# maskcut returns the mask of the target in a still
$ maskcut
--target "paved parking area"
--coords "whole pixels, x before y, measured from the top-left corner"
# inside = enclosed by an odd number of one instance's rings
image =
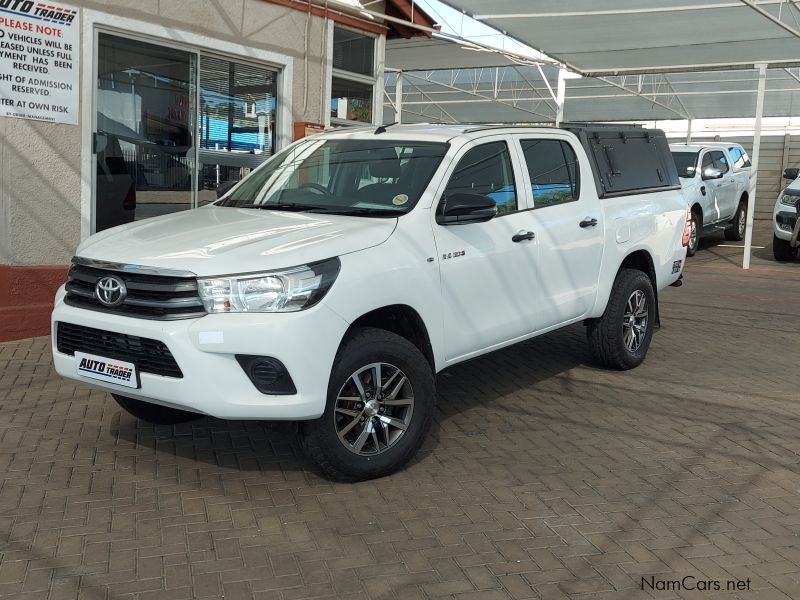
[[[139,424],[102,393],[61,380],[52,372],[46,337],[0,345],[0,597],[26,599],[339,598],[495,600],[509,598],[800,598],[800,263],[778,266],[758,249],[753,271],[744,274],[734,266],[742,251],[711,240],[687,267],[684,287],[662,293],[663,323],[644,366],[628,373],[597,369],[584,343],[582,326],[557,332],[449,370],[439,376],[439,410],[433,434],[414,464],[396,476],[356,485],[332,484],[314,473],[298,453],[290,426],[206,419],[173,428]],[[679,591],[674,579],[689,586],[718,581],[722,591]],[[727,591],[728,581],[748,587],[750,591]]]

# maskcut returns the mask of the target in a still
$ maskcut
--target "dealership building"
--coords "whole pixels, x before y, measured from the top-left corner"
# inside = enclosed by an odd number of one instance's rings
[[[73,1],[67,5],[18,0],[0,0],[0,267],[0,341],[46,334],[53,296],[80,241],[97,232],[136,220],[200,206],[217,198],[217,192],[243,176],[292,140],[327,127],[380,122],[383,113],[384,50],[387,38],[426,35],[424,28],[434,26],[430,17],[409,2],[393,0],[371,4],[367,13],[337,2],[336,9],[298,0],[157,1],[123,2],[119,0]],[[398,20],[418,22],[420,30],[401,26]],[[376,11],[396,21],[375,17]]]

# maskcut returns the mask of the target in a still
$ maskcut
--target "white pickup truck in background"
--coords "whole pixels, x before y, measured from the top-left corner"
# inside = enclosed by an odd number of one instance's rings
[[[783,178],[790,181],[789,185],[780,193],[775,203],[773,213],[773,255],[777,261],[782,262],[794,260],[798,255],[798,250],[800,246],[800,177],[800,170],[796,166],[784,169]]]
[[[524,128],[481,126],[398,125],[336,131],[308,138],[282,150],[212,205],[117,227],[88,238],[77,250],[66,285],[58,291],[53,316],[53,358],[59,374],[107,390],[132,415],[152,423],[177,423],[205,414],[228,419],[298,420],[304,449],[325,473],[337,479],[356,480],[385,475],[407,462],[423,442],[435,414],[435,373],[466,360],[573,323],[583,323],[599,363],[615,369],[630,369],[643,362],[658,321],[658,291],[679,284],[689,237],[688,210],[663,131],[607,127]]]
[[[688,256],[695,255],[701,236],[722,230],[727,240],[738,241],[743,239],[745,232],[747,207],[750,185],[750,160],[744,148],[738,144],[721,142],[709,142],[700,144],[671,144],[670,148],[692,216],[692,230],[687,252]]]

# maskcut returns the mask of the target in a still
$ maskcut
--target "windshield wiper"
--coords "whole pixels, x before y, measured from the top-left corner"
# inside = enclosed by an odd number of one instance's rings
[[[319,209],[314,209],[309,212],[323,212],[329,214],[363,216],[390,217],[394,217],[401,214],[404,214],[403,211],[399,211],[382,209],[359,207],[339,207],[333,206],[331,207],[319,207]]]
[[[246,208],[262,209],[264,210],[293,211],[299,212],[306,211],[326,211],[328,207],[299,203],[266,203],[264,204],[252,205]]]

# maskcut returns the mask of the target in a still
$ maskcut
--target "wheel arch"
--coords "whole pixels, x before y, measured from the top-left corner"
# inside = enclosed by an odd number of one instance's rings
[[[436,372],[436,361],[427,326],[417,310],[406,304],[394,304],[373,309],[361,315],[351,323],[344,335],[340,345],[340,349],[355,329],[362,327],[372,327],[389,331],[406,339],[419,349],[430,365],[434,373]]]

